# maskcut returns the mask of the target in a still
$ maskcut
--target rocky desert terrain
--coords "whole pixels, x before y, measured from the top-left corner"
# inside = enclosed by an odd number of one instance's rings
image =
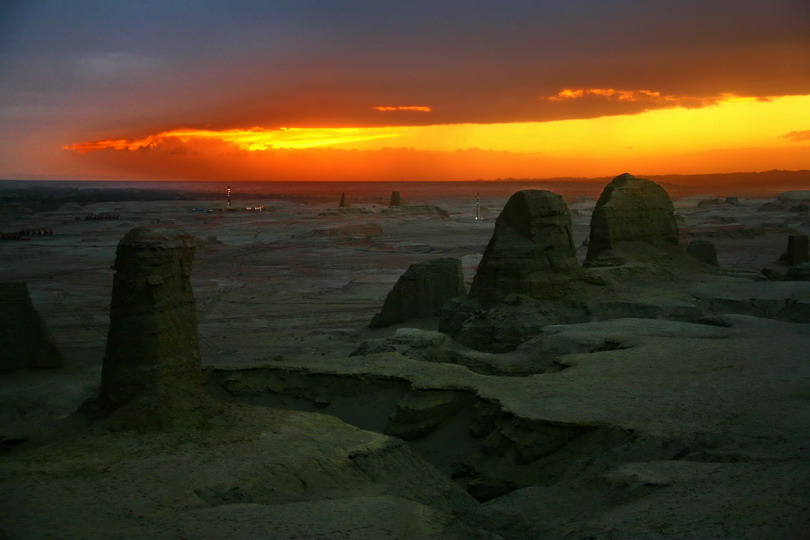
[[[810,269],[807,262],[810,192],[792,192],[768,199],[695,195],[672,200],[660,186],[622,175],[601,196],[531,190],[515,193],[483,192],[477,209],[474,194],[428,194],[389,208],[386,200],[347,202],[235,195],[230,212],[220,200],[110,201],[2,213],[1,232],[28,231],[24,239],[0,240],[4,356],[0,381],[0,538],[801,538],[810,536]]]

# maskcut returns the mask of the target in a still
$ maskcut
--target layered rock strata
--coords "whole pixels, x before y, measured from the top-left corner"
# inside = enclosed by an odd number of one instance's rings
[[[55,368],[63,366],[65,362],[50,331],[33,306],[26,282],[0,282],[0,373],[26,368]]]
[[[200,387],[201,363],[198,342],[196,308],[190,278],[194,247],[192,237],[181,230],[162,226],[135,227],[118,243],[110,313],[110,323],[102,373],[100,396],[101,406],[109,412],[144,394],[163,395],[176,395],[194,391]]]
[[[605,187],[597,203],[591,218],[589,246],[585,266],[618,266],[630,260],[653,260],[670,255],[678,250],[678,227],[671,199],[665,190],[656,183],[625,173],[617,177]]]
[[[438,258],[410,265],[386,297],[382,310],[373,317],[369,327],[382,327],[412,319],[437,315],[442,306],[450,299],[466,295],[466,288],[464,283],[460,260],[453,258]]]

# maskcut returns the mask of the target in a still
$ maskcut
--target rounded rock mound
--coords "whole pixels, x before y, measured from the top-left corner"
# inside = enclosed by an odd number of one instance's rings
[[[679,230],[672,202],[667,192],[657,183],[625,173],[618,176],[605,187],[595,207],[591,220],[589,245],[585,266],[618,266],[630,260],[654,260],[678,250]]]

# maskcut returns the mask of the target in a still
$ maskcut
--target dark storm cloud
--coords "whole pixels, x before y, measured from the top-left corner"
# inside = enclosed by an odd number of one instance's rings
[[[627,91],[650,90],[670,96],[709,100],[723,93],[760,96],[810,93],[810,40],[808,3],[788,0],[671,1],[413,1],[405,2],[300,0],[293,2],[239,1],[152,1],[14,2],[3,4],[0,48],[0,88],[4,103],[1,113],[19,122],[65,123],[67,131],[92,137],[91,132],[144,132],[179,126],[219,128],[256,125],[268,127],[500,122],[572,118],[637,112],[660,103],[589,99],[563,103],[546,100],[563,89],[607,88]],[[430,106],[431,112],[380,113],[376,106]]]

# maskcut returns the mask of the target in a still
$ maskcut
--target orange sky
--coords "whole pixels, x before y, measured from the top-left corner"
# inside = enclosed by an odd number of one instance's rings
[[[65,146],[76,158],[120,170],[170,177],[226,178],[235,171],[244,179],[359,180],[388,179],[459,179],[556,176],[603,176],[626,168],[650,174],[753,171],[773,169],[810,169],[810,131],[800,129],[810,125],[810,96],[752,97],[721,96],[687,109],[681,99],[648,90],[566,89],[546,99],[553,101],[584,99],[588,96],[621,101],[652,98],[668,106],[633,114],[541,122],[370,127],[249,129],[201,130],[183,128],[164,131],[137,138],[81,142]],[[416,106],[389,106],[389,110],[414,110]]]
[[[0,16],[0,178],[315,180],[447,180],[573,176],[611,176],[628,170],[640,175],[810,169],[810,4],[791,0],[737,0],[733,10],[704,0],[626,2],[618,0],[573,0],[569,2],[456,0],[368,3],[217,1],[196,4],[66,2],[9,2]]]

